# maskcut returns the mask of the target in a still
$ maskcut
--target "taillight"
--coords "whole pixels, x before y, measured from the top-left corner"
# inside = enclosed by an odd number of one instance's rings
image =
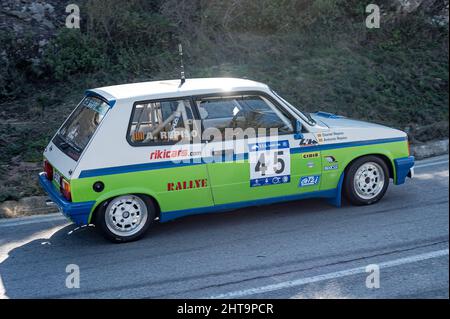
[[[53,168],[51,164],[46,160],[44,160],[44,171],[46,174],[47,179],[51,181],[53,180]]]
[[[62,195],[69,201],[71,201],[71,191],[69,182],[68,182],[63,178],[61,178],[60,190]]]

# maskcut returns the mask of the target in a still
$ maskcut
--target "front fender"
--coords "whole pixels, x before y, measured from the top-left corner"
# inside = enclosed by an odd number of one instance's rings
[[[352,162],[361,157],[366,156],[372,155],[376,156],[380,156],[386,159],[390,172],[392,175],[391,177],[395,180],[396,176],[394,161],[394,156],[390,150],[386,149],[382,149],[374,151],[373,149],[360,149],[352,153],[353,156],[351,158],[347,158],[343,164],[344,169],[346,169]]]

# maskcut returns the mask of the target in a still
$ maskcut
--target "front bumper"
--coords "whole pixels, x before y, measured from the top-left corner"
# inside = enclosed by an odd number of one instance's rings
[[[415,159],[412,155],[408,157],[396,159],[394,160],[395,170],[395,184],[398,185],[405,183],[406,177],[414,178],[414,163]]]
[[[39,174],[39,182],[42,187],[46,192],[50,198],[57,206],[61,212],[78,226],[87,225],[89,221],[89,217],[92,209],[96,201],[83,202],[79,202],[75,203],[67,201],[55,188],[51,182],[47,179],[46,174],[43,172]]]

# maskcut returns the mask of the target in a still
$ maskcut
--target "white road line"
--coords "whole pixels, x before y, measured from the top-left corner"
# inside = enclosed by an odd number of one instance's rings
[[[295,287],[317,282],[328,280],[364,273],[366,272],[366,266],[354,268],[321,275],[293,280],[278,283],[244,290],[235,291],[214,296],[208,297],[210,299],[221,299],[232,298],[247,297],[253,295],[270,292],[283,289]],[[445,249],[412,256],[393,260],[379,263],[378,264],[379,268],[388,268],[411,263],[417,262],[449,255],[449,249]]]
[[[419,168],[431,166],[438,165],[442,164],[449,163],[449,160],[444,160],[446,161],[441,161],[429,163],[419,164],[420,165],[415,165],[415,168]]]
[[[0,299],[7,299],[8,297],[6,295],[6,290],[5,290],[1,275],[0,276]]]

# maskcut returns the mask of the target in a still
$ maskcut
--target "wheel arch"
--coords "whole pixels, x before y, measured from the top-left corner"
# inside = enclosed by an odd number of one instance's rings
[[[374,156],[380,158],[386,165],[388,169],[389,174],[389,178],[394,179],[395,179],[395,174],[394,165],[393,161],[389,155],[381,153],[368,153],[366,154],[361,154],[355,157],[345,165],[344,173],[347,173],[348,170],[354,162],[363,157],[370,156]]]
[[[95,223],[95,218],[98,211],[102,204],[116,197],[129,194],[139,195],[144,196],[151,200],[155,206],[156,210],[155,214],[158,219],[160,216],[160,206],[156,196],[152,193],[145,189],[138,188],[134,189],[126,188],[128,189],[121,189],[110,192],[103,195],[99,197],[93,207],[89,216],[88,223],[91,224]]]

